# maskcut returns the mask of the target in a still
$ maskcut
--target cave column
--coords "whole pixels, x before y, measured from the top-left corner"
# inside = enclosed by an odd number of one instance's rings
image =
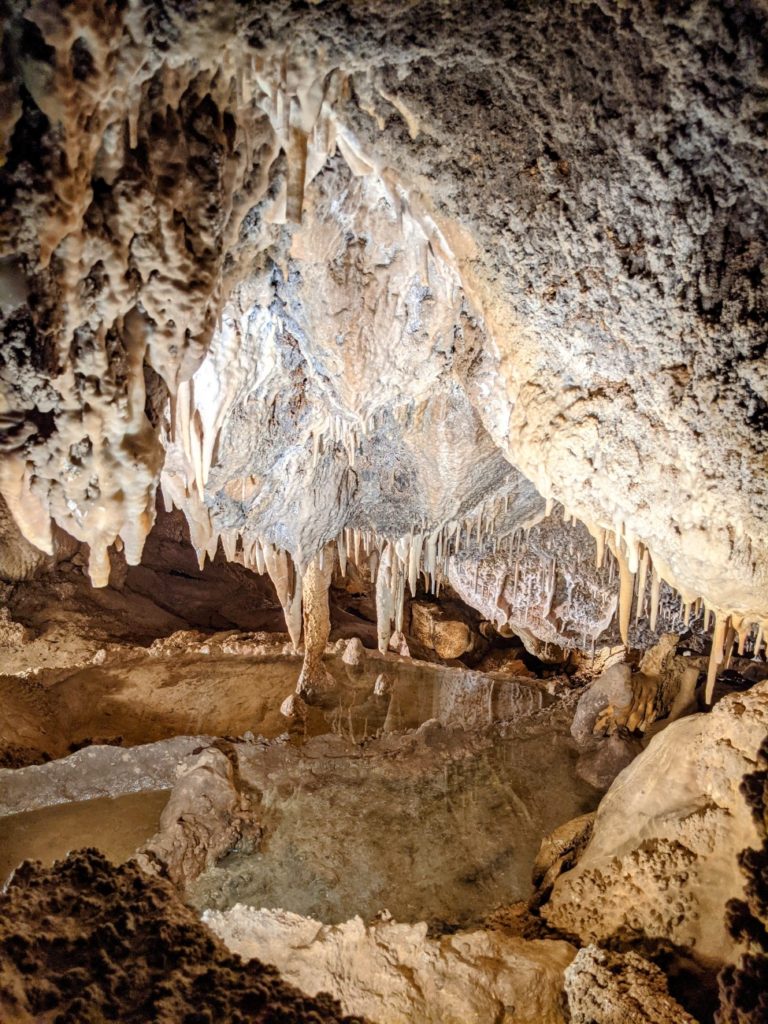
[[[332,545],[327,545],[310,563],[303,578],[303,615],[305,654],[303,666],[296,691],[306,697],[314,691],[327,689],[334,684],[332,678],[323,665],[323,657],[330,633],[330,614],[328,593],[333,571],[335,553]]]

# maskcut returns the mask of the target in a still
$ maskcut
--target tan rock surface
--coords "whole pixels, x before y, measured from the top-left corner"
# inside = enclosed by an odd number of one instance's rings
[[[425,924],[408,925],[386,920],[366,925],[358,918],[336,926],[325,926],[314,920],[283,911],[258,910],[239,905],[224,913],[206,912],[202,919],[232,951],[247,959],[255,958],[276,965],[286,980],[309,994],[325,990],[338,999],[346,1012],[365,1016],[380,1024],[478,1024],[565,1024],[562,994],[563,973],[576,951],[566,941],[528,940],[507,936],[501,931],[474,930],[430,940]]]
[[[189,764],[173,787],[160,819],[158,832],[137,852],[137,861],[142,869],[151,874],[161,872],[181,888],[187,887],[205,868],[212,866],[239,842],[256,840],[259,834],[255,813],[237,779],[231,762],[219,748],[207,747]]]
[[[571,1024],[698,1024],[667,991],[667,981],[662,971],[655,965],[632,952],[624,954],[606,951],[595,946],[588,946],[578,952],[575,959],[566,970],[565,983]]]
[[[742,882],[736,857],[743,848],[759,845],[755,825],[738,789],[744,773],[754,770],[757,751],[768,728],[768,683],[760,683],[747,692],[726,697],[708,714],[699,714],[673,722],[619,775],[599,806],[590,842],[574,869],[560,876],[542,913],[548,923],[587,942],[641,938],[672,942],[706,965],[732,961],[739,950],[725,928],[725,902],[741,892]]]
[[[589,648],[599,634],[641,635],[664,580],[717,612],[716,666],[729,626],[745,634],[767,618],[766,370],[761,335],[766,306],[761,59],[765,22],[712,4],[681,26],[666,5],[564,5],[553,20],[544,4],[520,12],[491,1],[447,5],[439,18],[426,18],[421,4],[304,5],[299,10],[200,0],[193,19],[179,0],[167,0],[161,17],[142,0],[115,7],[34,0],[9,9],[2,97],[2,372],[0,492],[28,543],[54,557],[53,521],[87,545],[91,579],[103,587],[117,555],[136,568],[155,515],[158,483],[167,507],[183,508],[201,564],[222,545],[228,559],[267,568],[280,581],[289,632],[297,643],[301,616],[294,580],[327,542],[367,560],[394,544],[393,591],[419,575],[434,593],[452,557],[468,563],[464,591],[545,641]],[[564,505],[547,555],[523,534],[556,499]],[[595,576],[591,535],[614,552]],[[14,573],[34,572],[36,555],[9,553]],[[522,548],[521,587],[514,584],[512,546]],[[565,103],[546,86],[554,76],[570,97]],[[642,625],[629,626],[636,596]],[[482,563],[489,587],[473,586]]]

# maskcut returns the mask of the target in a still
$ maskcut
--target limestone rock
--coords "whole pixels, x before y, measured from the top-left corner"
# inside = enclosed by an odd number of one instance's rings
[[[752,812],[763,845],[757,850],[744,850],[740,858],[740,866],[746,880],[743,899],[731,900],[728,905],[728,926],[732,936],[746,942],[747,950],[736,965],[728,965],[719,975],[720,1009],[716,1017],[717,1024],[760,1024],[768,1018],[768,891],[765,884],[768,877],[768,736],[759,750],[758,770],[745,777],[740,790]]]
[[[159,831],[137,854],[136,860],[144,870],[153,873],[160,867],[174,883],[184,888],[206,868],[212,866],[239,841],[245,838],[252,840],[259,836],[255,818],[237,783],[231,762],[221,750],[210,747],[203,751],[182,775],[172,789],[168,802],[161,815]]]
[[[2,95],[0,323],[3,351],[0,490],[28,543],[53,555],[52,519],[89,547],[89,572],[103,586],[116,550],[135,568],[154,518],[158,482],[166,505],[183,508],[201,564],[222,544],[229,559],[257,565],[288,558],[301,574],[326,543],[369,560],[385,542],[400,547],[398,573],[423,578],[431,592],[453,570],[475,602],[549,643],[588,648],[596,635],[628,632],[641,547],[650,551],[653,573],[637,596],[641,635],[662,576],[718,610],[720,629],[768,620],[764,448],[767,390],[761,331],[767,299],[761,108],[765,14],[712,5],[684,22],[666,5],[563,5],[553,23],[544,4],[521,11],[488,0],[451,4],[434,20],[407,0],[391,4],[274,6],[256,18],[248,5],[201,0],[193,20],[181,0],[101,8],[77,0],[9,7]],[[540,523],[554,499],[563,503],[550,544],[521,534]],[[592,537],[604,548],[610,532],[617,553],[594,571]],[[284,606],[295,643],[300,617],[294,600]],[[546,85],[554,74],[572,99],[563,104]]]
[[[346,642],[342,657],[342,662],[346,665],[354,667],[360,666],[363,662],[365,658],[365,650],[362,643],[359,638],[352,638]]]
[[[547,898],[557,877],[563,872],[572,868],[587,845],[591,836],[596,812],[589,812],[565,823],[544,837],[534,863],[532,874],[532,880],[536,891],[531,901],[531,907],[537,907]]]
[[[563,973],[576,951],[567,942],[547,940],[530,941],[505,935],[502,931],[475,930],[429,939],[426,924],[401,924],[385,919],[366,925],[359,917],[334,927],[280,910],[258,910],[238,904],[227,912],[207,911],[202,918],[232,951],[247,959],[254,957],[276,965],[285,979],[307,993],[326,991],[339,1000],[345,1010],[368,1017],[379,1024],[483,1024],[565,1024],[562,997]]]
[[[600,790],[607,790],[616,778],[634,759],[642,751],[642,746],[638,739],[615,734],[596,741],[591,749],[586,750],[580,755],[576,768],[577,774],[591,785]]]
[[[142,744],[128,748],[93,745],[47,763],[15,769],[0,769],[0,816],[71,802],[142,791],[171,789],[176,781],[180,768],[194,759],[194,751],[210,743],[212,738],[204,736],[180,736],[154,743]]]
[[[631,685],[631,667],[625,663],[619,663],[611,666],[597,679],[591,682],[579,700],[570,731],[578,743],[585,743],[592,739],[595,725],[601,713],[608,707],[624,707],[631,703],[633,691]]]
[[[565,988],[568,1000],[571,1024],[698,1024],[668,993],[666,978],[660,969],[634,952],[624,954],[612,952],[590,945],[580,950],[565,972]]]
[[[0,648],[18,648],[34,639],[34,632],[13,619],[7,607],[0,605]]]
[[[515,677],[533,677],[534,673],[528,668],[520,656],[520,650],[511,650],[498,649],[489,651],[475,667],[480,671],[488,673],[492,672]]]
[[[383,697],[387,696],[392,692],[394,684],[391,678],[384,673],[379,673],[374,684],[374,693],[376,696]]]
[[[411,632],[417,640],[426,647],[435,651],[438,657],[448,660],[459,658],[472,647],[472,633],[468,623],[457,617],[452,617],[450,610],[441,604],[425,601],[412,601],[411,606]]]
[[[760,683],[747,692],[727,696],[708,714],[697,714],[672,723],[618,776],[599,806],[590,842],[574,869],[560,876],[541,915],[553,926],[589,942],[641,938],[671,942],[705,964],[726,963],[738,956],[739,946],[725,930],[725,904],[729,898],[740,894],[742,882],[738,867],[739,851],[759,844],[756,827],[738,789],[743,776],[754,769],[757,753],[768,727],[768,683]]]
[[[280,713],[290,721],[302,722],[306,719],[308,712],[308,705],[298,693],[292,693],[287,696],[280,706]]]

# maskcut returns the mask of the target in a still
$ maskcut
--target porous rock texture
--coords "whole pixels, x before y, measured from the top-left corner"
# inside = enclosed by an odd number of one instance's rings
[[[586,942],[631,944],[640,941],[688,955],[707,968],[735,961],[741,951],[740,943],[726,930],[725,903],[742,889],[737,864],[740,851],[760,845],[755,823],[738,789],[743,776],[754,769],[759,748],[768,729],[768,683],[763,682],[747,692],[724,697],[709,714],[697,714],[672,723],[618,776],[599,806],[590,842],[574,868],[556,879],[551,896],[540,912],[549,924]]]
[[[482,1024],[492,1021],[502,1024],[563,1024],[565,1018],[562,992],[564,971],[576,952],[569,943],[555,940],[527,940],[506,935],[503,931],[480,929],[429,939],[426,924],[403,924],[385,919],[366,925],[359,917],[334,927],[285,911],[261,910],[238,905],[226,912],[207,911],[202,918],[232,951],[246,958],[254,957],[277,966],[284,978],[307,993],[329,990],[347,1011],[364,1015],[380,1024]]]
[[[86,849],[47,869],[28,863],[19,868],[0,899],[0,1017],[21,1024],[94,1024],[109,1019],[131,1024],[235,1024],[282,1021],[298,1024],[363,1021],[344,1016],[330,997],[309,998],[282,981],[274,969],[254,960],[245,964],[232,954],[201,924],[194,913],[184,905],[169,882],[144,875],[133,862],[117,867],[95,852]]]
[[[768,737],[760,749],[757,770],[744,777],[741,789],[752,812],[762,844],[758,849],[745,849],[740,855],[740,865],[746,880],[743,898],[730,900],[727,908],[729,929],[733,937],[747,943],[747,951],[736,965],[728,965],[720,974],[720,1008],[716,1017],[717,1024],[757,1024],[768,1019]]]
[[[610,952],[595,946],[587,946],[579,951],[565,973],[565,985],[571,1024],[698,1024],[668,992],[666,979],[660,968],[633,952],[623,953]]]
[[[700,597],[716,613],[714,668],[734,627],[743,636],[768,617],[768,554],[765,427],[768,393],[762,324],[767,307],[765,135],[766,12],[763,1],[618,4],[603,0],[511,5],[437,0],[314,4],[179,0],[4,2],[1,181],[2,495],[28,542],[53,554],[51,520],[88,546],[91,578],[103,586],[116,548],[135,566],[155,513],[155,490],[184,511],[201,561],[217,548],[282,580],[288,624],[300,627],[301,576],[326,542],[381,572],[380,631],[398,628],[406,579],[437,587],[441,574],[464,575],[463,561],[508,555],[494,578],[518,574],[492,616],[519,622],[518,595],[540,591],[529,629],[587,646],[607,625],[618,596],[617,630],[627,644],[635,588],[655,621],[664,578],[691,604]],[[524,531],[546,512],[556,498],[616,561],[611,594],[570,552],[584,547],[585,529],[558,518],[547,559],[526,557]],[[522,536],[523,560],[510,553]]]

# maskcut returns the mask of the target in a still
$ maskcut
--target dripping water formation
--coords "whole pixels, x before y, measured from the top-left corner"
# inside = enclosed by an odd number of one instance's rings
[[[768,1023],[768,446],[768,215],[768,11],[763,0],[557,0],[545,4],[434,0],[0,0],[0,1022],[215,1024],[279,1020],[433,1024],[760,1024]]]

